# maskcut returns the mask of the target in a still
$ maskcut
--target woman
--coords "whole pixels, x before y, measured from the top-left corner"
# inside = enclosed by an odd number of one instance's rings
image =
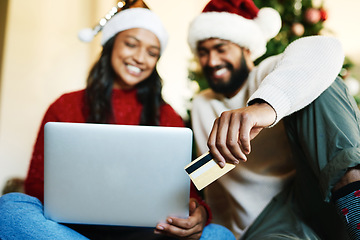
[[[101,238],[109,238],[123,236],[128,233],[133,237],[134,230],[102,226],[88,228],[77,225],[65,226],[44,218],[42,204],[44,178],[43,174],[44,160],[44,124],[51,121],[64,122],[121,124],[130,125],[153,125],[179,127],[184,127],[181,117],[161,98],[161,81],[156,69],[156,65],[167,41],[167,34],[159,18],[151,10],[140,8],[134,8],[121,11],[109,20],[103,29],[102,41],[103,49],[100,57],[91,70],[88,77],[86,89],[69,93],[63,95],[50,105],[43,119],[35,145],[27,178],[25,184],[25,192],[29,195],[19,194],[9,194],[0,198],[0,211],[4,213],[0,219],[0,239],[9,239],[15,237],[25,239],[33,238],[58,239],[84,239],[86,235],[92,239]],[[222,231],[220,226],[210,225],[203,230],[206,223],[200,219],[210,220],[210,210],[197,194],[196,190],[192,186],[189,219],[168,218],[166,223],[159,223],[154,233],[168,236],[189,239],[199,239],[203,231],[203,239],[209,239],[209,235],[216,239],[227,233]],[[154,238],[153,234],[145,230],[136,229],[137,238]],[[33,198],[27,195],[36,196]]]
[[[182,120],[169,105],[164,102],[161,96],[161,81],[155,67],[167,41],[166,33],[160,22],[151,11],[140,8],[126,9],[115,16],[104,26],[102,40],[103,49],[99,59],[90,71],[87,81],[86,89],[65,94],[51,104],[43,119],[33,153],[29,171],[25,184],[25,192],[43,201],[43,132],[45,123],[50,121],[63,122],[71,122],[104,123],[134,125],[156,125],[180,127],[184,126]],[[155,23],[142,26],[144,21]]]

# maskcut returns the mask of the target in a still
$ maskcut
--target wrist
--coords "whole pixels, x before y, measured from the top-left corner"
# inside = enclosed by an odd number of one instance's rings
[[[254,99],[247,104],[250,106],[255,106],[259,107],[263,110],[262,113],[267,116],[268,116],[269,120],[266,122],[268,122],[268,126],[266,127],[271,127],[276,123],[277,119],[277,114],[275,110],[272,106],[272,105],[265,101],[265,100],[259,98],[255,98],[257,99]]]

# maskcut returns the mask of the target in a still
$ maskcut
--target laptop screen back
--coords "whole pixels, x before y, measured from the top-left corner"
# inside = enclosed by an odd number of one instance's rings
[[[191,161],[192,141],[192,131],[186,128],[137,126],[101,124],[67,123],[56,123],[52,122],[45,125],[44,166],[44,206],[45,216],[57,222],[71,223],[155,227],[159,221],[163,221],[169,216],[188,217],[190,181],[183,168]]]

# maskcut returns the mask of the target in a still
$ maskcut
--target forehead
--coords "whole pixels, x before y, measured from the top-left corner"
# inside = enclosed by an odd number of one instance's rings
[[[146,29],[142,28],[134,28],[126,30],[119,32],[116,38],[118,39],[131,38],[137,41],[145,43],[154,47],[160,48],[160,42],[159,40],[154,33]]]
[[[217,38],[210,38],[198,42],[197,47],[198,50],[205,49],[211,49],[218,48],[224,46],[228,46],[232,48],[236,48],[240,49],[240,46],[228,40],[221,39]]]

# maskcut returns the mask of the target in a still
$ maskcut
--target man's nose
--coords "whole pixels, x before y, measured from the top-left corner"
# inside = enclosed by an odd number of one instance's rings
[[[215,67],[221,65],[221,59],[218,53],[214,52],[210,52],[208,62],[208,66],[211,67]]]

